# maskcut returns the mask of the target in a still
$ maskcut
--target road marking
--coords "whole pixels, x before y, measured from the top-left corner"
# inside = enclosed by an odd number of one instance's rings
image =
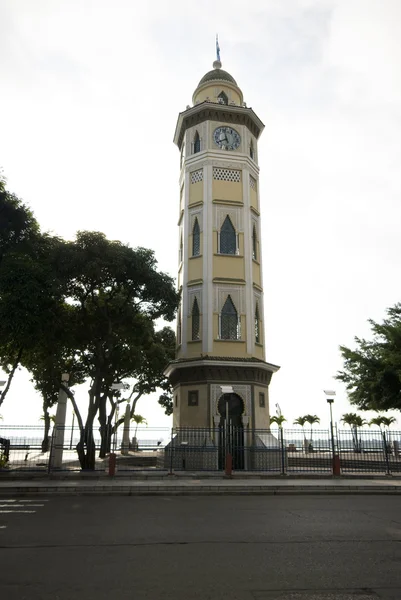
[[[21,504],[20,503],[12,505],[8,504],[0,504],[0,508],[10,508],[11,506],[16,507],[42,507],[45,505],[43,504]]]
[[[3,503],[17,503],[21,502],[25,503],[40,502],[47,502],[50,500],[46,499],[21,499],[1,499],[0,497],[0,502]]]
[[[24,513],[31,514],[36,513],[36,511],[22,510],[0,510],[0,514],[18,513]]]

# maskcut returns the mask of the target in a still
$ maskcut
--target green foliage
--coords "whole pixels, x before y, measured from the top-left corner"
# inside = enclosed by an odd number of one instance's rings
[[[396,418],[394,417],[388,417],[382,416],[382,422],[384,426],[389,427],[393,424],[397,422]]]
[[[111,429],[118,396],[111,388],[113,382],[134,377],[132,414],[134,414],[136,403],[141,396],[155,391],[159,387],[167,389],[169,385],[163,374],[163,369],[170,358],[174,347],[174,334],[168,326],[157,332],[153,321],[160,318],[171,321],[174,317],[179,297],[175,290],[172,278],[158,271],[154,253],[143,248],[133,249],[118,242],[107,240],[103,234],[95,232],[78,232],[76,241],[61,246],[56,259],[60,276],[65,282],[65,293],[69,309],[67,317],[68,330],[74,344],[75,357],[90,380],[88,416],[82,431],[79,452],[85,447],[92,447],[92,430],[94,418],[98,415],[102,440],[101,456],[107,452]],[[81,464],[92,469],[94,457],[87,458],[81,453]],[[122,417],[117,424],[124,422]]]
[[[29,370],[36,389],[42,394],[46,437],[50,423],[49,408],[56,403],[62,372],[70,373],[69,387],[64,388],[74,407],[81,433],[78,451],[82,467],[94,467],[93,440],[93,421],[98,416],[102,440],[109,440],[117,404],[122,402],[120,393],[112,389],[112,383],[133,378],[132,416],[139,397],[159,389],[167,396],[172,390],[162,370],[175,354],[175,333],[167,326],[157,332],[155,325],[157,319],[173,320],[179,300],[172,277],[158,270],[153,251],[143,248],[134,249],[120,242],[107,240],[104,234],[96,232],[78,232],[75,241],[67,242],[48,235],[42,235],[30,210],[17,198],[5,190],[5,183],[0,180],[0,366],[9,373],[9,380],[0,397],[0,406],[19,363]],[[70,387],[86,380],[90,380],[88,415],[84,424]],[[107,445],[102,442],[102,454],[106,453]]]
[[[39,226],[31,210],[15,195],[7,191],[4,178],[0,178],[0,265],[4,255],[10,252],[18,250],[26,250],[30,243],[39,233]]]
[[[401,304],[399,303],[387,310],[387,318],[380,324],[370,320],[373,337],[371,341],[355,337],[356,346],[354,350],[341,345],[340,349],[344,362],[344,369],[336,374],[336,378],[346,384],[349,399],[351,403],[357,406],[362,410],[378,410],[401,409]]]
[[[361,446],[360,441],[358,437],[358,429],[367,423],[365,419],[364,419],[359,415],[355,413],[345,413],[342,417],[341,421],[346,424],[350,426],[352,433],[353,443],[355,452],[361,452]]]
[[[369,426],[375,425],[379,427],[381,430],[382,426],[386,427],[390,427],[392,424],[396,422],[396,418],[394,417],[387,417],[383,415],[379,415],[376,417],[372,418],[369,422]]]
[[[368,422],[359,415],[355,413],[346,413],[342,415],[341,421],[351,427],[361,427],[366,424]]]
[[[301,416],[294,420],[293,424],[295,425],[299,425],[303,427],[307,421],[305,416]]]
[[[270,419],[270,424],[277,424],[280,429],[283,427],[283,423],[286,422],[286,418],[282,415],[278,416],[271,416]]]
[[[2,469],[7,468],[8,464],[8,459],[6,455],[4,453],[0,452],[0,469]]]

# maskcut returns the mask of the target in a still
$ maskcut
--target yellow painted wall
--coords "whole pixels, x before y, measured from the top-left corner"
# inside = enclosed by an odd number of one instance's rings
[[[190,316],[188,319],[188,341],[186,357],[190,358],[198,356],[202,353],[202,342],[200,341],[193,341],[189,338],[191,338],[192,327],[191,318]],[[199,331],[202,331],[201,327]]]
[[[213,354],[217,356],[225,356],[244,357],[248,356],[246,349],[246,324],[245,315],[241,315],[241,340],[218,340],[219,326],[219,314],[213,314],[213,333],[214,337]]]
[[[259,359],[264,360],[263,344],[255,344],[254,356]],[[262,329],[262,322],[260,322],[260,326]],[[263,339],[262,337],[262,341],[263,343]]]
[[[251,208],[252,206],[255,210],[259,211],[257,195],[256,189],[255,191],[251,186],[250,189],[250,200]]]
[[[260,267],[260,263],[259,265],[256,261],[252,261],[253,279],[253,283],[259,286],[261,286]]]
[[[204,201],[203,200],[203,181],[199,181],[201,182],[194,183],[190,183],[189,186],[189,205]]]
[[[254,427],[258,429],[265,429],[269,427],[269,402],[268,387],[254,385],[254,394],[255,422]],[[265,407],[263,408],[259,406],[259,392],[264,393],[265,397]]]
[[[236,105],[241,105],[242,99],[239,93],[235,89],[230,86],[222,84],[215,83],[202,89],[198,92],[194,99],[195,104],[197,103],[204,102],[208,97],[210,102],[218,102],[217,97],[221,93],[223,90],[229,99],[229,102],[233,101]]]
[[[213,270],[213,278],[223,278],[236,279],[245,280],[245,268],[244,259],[242,256],[220,255],[215,255],[213,262],[214,267]]]
[[[226,200],[236,202],[243,202],[242,186],[242,182],[222,181],[213,179],[213,184],[212,188],[213,200]],[[192,184],[195,185],[200,185],[198,184]]]
[[[208,384],[195,384],[197,383],[189,385],[180,385],[180,407],[179,416],[182,426],[195,427],[209,427],[208,418]],[[195,391],[196,389],[199,393],[199,401],[198,406],[188,406],[188,391]]]
[[[180,423],[180,412],[181,404],[180,399],[181,401],[180,394],[180,387],[178,386],[174,388],[173,397],[173,427],[178,427]],[[178,398],[177,407],[176,404],[176,396]]]
[[[188,281],[192,281],[202,279],[203,272],[202,257],[198,256],[199,257],[190,257],[188,263]],[[189,243],[190,253],[192,249],[192,236],[190,236]]]

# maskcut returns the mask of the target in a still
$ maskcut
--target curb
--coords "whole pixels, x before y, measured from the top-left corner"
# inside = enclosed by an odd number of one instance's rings
[[[139,487],[133,486],[100,486],[95,488],[91,486],[67,487],[62,486],[42,487],[0,487],[0,495],[5,496],[30,496],[34,495],[57,496],[182,496],[217,495],[340,495],[375,495],[379,494],[392,495],[401,495],[401,487],[395,486],[342,486],[338,488],[323,486],[296,486],[292,487],[286,486],[235,486],[204,486],[200,487],[192,486],[143,486]]]

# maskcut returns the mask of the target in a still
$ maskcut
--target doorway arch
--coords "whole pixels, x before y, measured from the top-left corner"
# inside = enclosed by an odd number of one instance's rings
[[[222,394],[217,403],[217,409],[220,416],[219,431],[219,468],[223,469],[225,466],[226,456],[229,452],[232,457],[232,465],[234,470],[239,470],[244,469],[244,431],[242,417],[244,410],[244,400],[237,394],[231,393],[229,394]]]

